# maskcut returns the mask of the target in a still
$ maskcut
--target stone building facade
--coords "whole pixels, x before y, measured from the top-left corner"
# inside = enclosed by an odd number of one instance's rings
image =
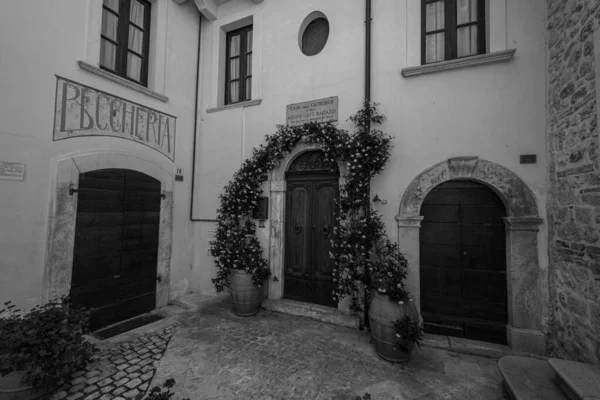
[[[600,173],[598,114],[598,92],[600,57],[600,2],[593,0],[548,0],[548,65],[547,110],[549,191],[548,202],[549,254],[549,281],[552,313],[548,326],[550,352],[559,356],[596,363],[600,362]]]

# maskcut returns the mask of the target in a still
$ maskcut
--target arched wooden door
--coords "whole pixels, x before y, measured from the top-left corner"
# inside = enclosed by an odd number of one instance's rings
[[[450,181],[436,187],[426,196],[421,209],[423,219],[420,231],[420,280],[421,308],[427,332],[506,344],[507,304],[507,289],[505,231],[502,217],[506,216],[505,207],[497,195],[488,187],[472,181]]]
[[[150,311],[155,308],[161,192],[161,182],[140,172],[122,169],[104,169],[80,174],[79,180],[71,291],[71,298],[74,304],[94,308],[91,320],[91,329],[94,330]]]
[[[333,278],[333,261],[328,254],[332,251],[331,241],[334,237],[333,230],[336,225],[337,208],[335,202],[339,195],[339,172],[336,165],[325,162],[323,152],[315,151],[302,154],[295,160],[286,174],[287,183],[286,204],[284,285],[284,298],[334,307],[338,304],[332,299],[334,287]]]

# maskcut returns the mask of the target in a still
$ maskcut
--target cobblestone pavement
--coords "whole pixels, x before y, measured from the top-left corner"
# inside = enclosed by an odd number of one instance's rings
[[[204,301],[196,312],[186,314],[173,336],[159,365],[151,386],[162,384],[168,377],[176,380],[174,400],[188,397],[193,400],[210,399],[316,399],[355,400],[358,394],[371,393],[373,400],[394,399],[427,399],[496,400],[504,398],[500,377],[494,359],[459,354],[432,348],[417,349],[407,365],[392,364],[378,358],[365,332],[339,327],[303,318],[262,310],[257,316],[244,318],[235,316],[230,310],[231,306],[228,300],[213,299]]]
[[[142,397],[147,389],[154,375],[159,362],[165,351],[174,330],[174,326],[169,326],[157,332],[145,334],[122,343],[101,342],[99,352],[93,356],[92,362],[85,369],[74,374],[72,381],[50,397],[50,400],[91,400],[95,399],[104,400],[138,399]]]

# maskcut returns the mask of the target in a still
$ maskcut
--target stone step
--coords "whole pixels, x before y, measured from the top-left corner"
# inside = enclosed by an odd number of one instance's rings
[[[263,308],[274,311],[287,314],[307,317],[316,320],[329,323],[340,326],[358,329],[359,325],[359,320],[358,316],[354,315],[345,314],[334,308],[314,304],[295,301],[287,299],[276,300],[264,299],[262,305]]]
[[[552,358],[548,360],[548,363],[555,373],[556,377],[556,381],[563,391],[567,396],[569,400],[600,400],[600,367],[593,365],[578,362]]]
[[[505,389],[512,400],[569,400],[556,383],[554,379],[555,375],[554,371],[550,366],[547,361],[519,356],[504,356],[498,362],[498,367],[502,376],[503,376]]]

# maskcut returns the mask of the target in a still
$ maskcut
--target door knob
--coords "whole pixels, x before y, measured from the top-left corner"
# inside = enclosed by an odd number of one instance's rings
[[[294,228],[294,233],[299,234],[301,233],[302,229],[302,228],[298,223]]]
[[[327,224],[325,224],[322,229],[323,236],[324,235],[328,235],[329,233],[329,228]]]

